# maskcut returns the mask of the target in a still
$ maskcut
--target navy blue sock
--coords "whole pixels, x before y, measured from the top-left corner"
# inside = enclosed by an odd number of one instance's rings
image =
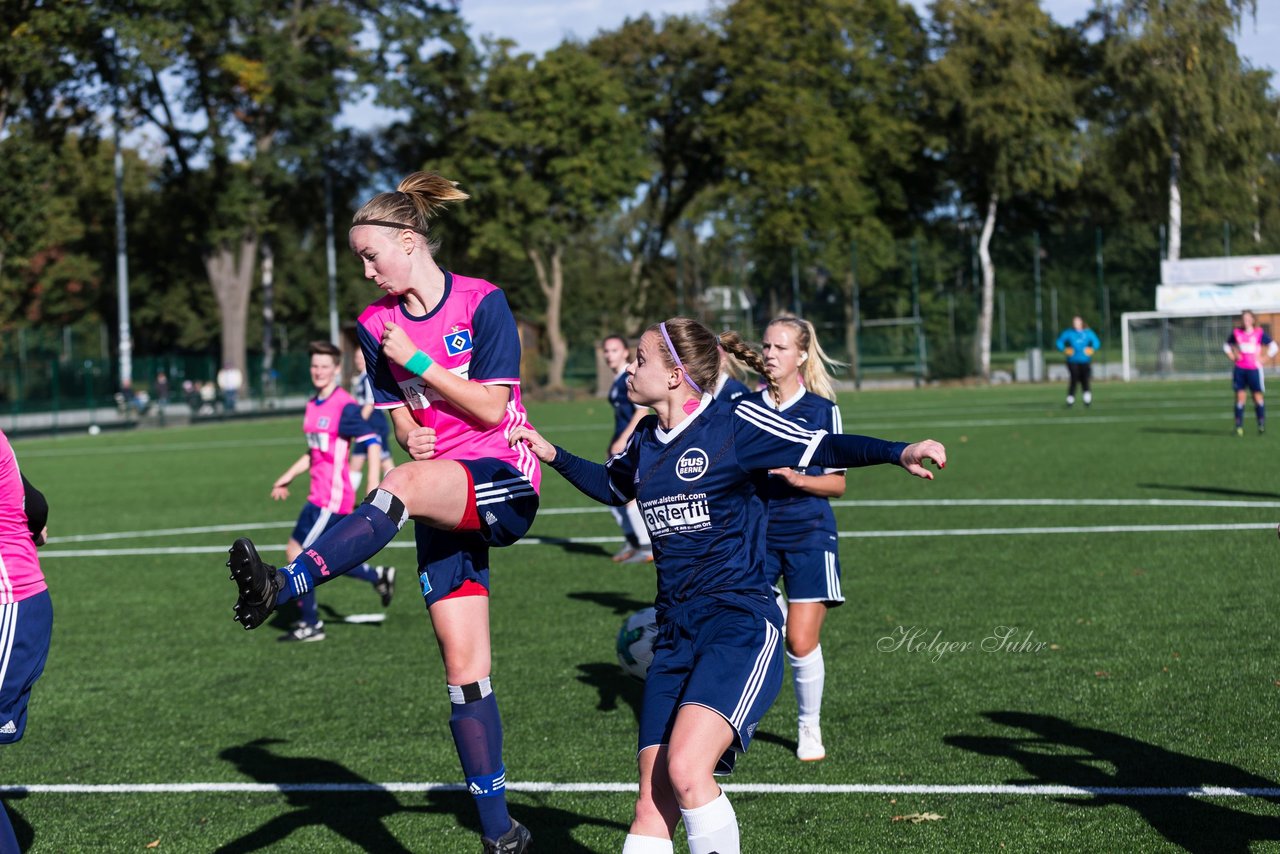
[[[346,574],[350,577],[372,583],[378,581],[378,573],[369,563],[363,563],[351,570]]]
[[[278,604],[299,597],[318,585],[358,567],[388,544],[409,518],[403,503],[391,493],[378,489],[370,493],[366,500],[307,548],[291,563],[281,568],[288,581],[278,596]]]
[[[1237,404],[1234,411],[1235,421],[1235,426],[1238,428],[1242,427],[1245,408],[1243,404]]]
[[[301,622],[310,625],[317,625],[319,621],[316,595],[313,589],[297,599],[301,609]]]
[[[1257,404],[1255,407],[1255,413],[1258,426],[1263,428],[1265,425],[1265,404]]]
[[[0,854],[22,854],[12,824],[2,803],[0,803]]]
[[[511,828],[505,795],[505,768],[502,761],[502,726],[497,704],[490,685],[490,679],[486,677],[479,682],[461,686],[448,685],[452,711],[450,725],[468,789],[472,795],[478,810],[484,837],[495,841]]]

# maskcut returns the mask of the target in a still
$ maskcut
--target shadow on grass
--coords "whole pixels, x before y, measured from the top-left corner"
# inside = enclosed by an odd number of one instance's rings
[[[1180,435],[1196,435],[1209,436],[1226,440],[1229,439],[1233,440],[1237,438],[1230,430],[1219,428],[1213,428],[1155,427],[1141,427],[1139,432],[1146,433]]]
[[[533,836],[532,849],[541,852],[555,852],[559,854],[589,854],[595,850],[573,840],[572,831],[579,826],[592,825],[613,829],[619,833],[619,843],[629,830],[630,822],[620,822],[590,817],[548,806],[542,795],[530,794],[529,798],[537,802],[536,807],[513,803],[509,806],[510,815],[529,828]],[[477,814],[471,797],[464,792],[432,791],[427,793],[427,805],[418,811],[434,814],[452,814],[458,826],[474,832],[478,838],[481,832]]]
[[[19,851],[27,851],[31,849],[35,840],[35,832],[32,826],[14,808],[14,802],[26,798],[28,794],[22,793],[8,793],[3,798],[3,808],[7,814],[19,846]]]
[[[1269,491],[1256,491],[1201,485],[1184,485],[1145,483],[1138,483],[1138,488],[1194,492],[1216,495],[1241,497],[1264,498],[1269,498],[1273,499],[1280,498],[1280,493]]]
[[[578,665],[579,681],[593,688],[598,692],[599,700],[596,707],[597,711],[615,711],[619,706],[619,701],[626,703],[632,710],[638,722],[642,703],[644,683],[639,680],[624,673],[616,663],[589,662]]]
[[[569,538],[540,536],[532,539],[547,545],[557,546],[567,553],[572,554],[578,554],[596,557],[608,557],[613,553],[603,545],[594,543],[580,543],[574,542]]]
[[[1079,726],[1059,717],[1019,712],[984,712],[990,722],[1029,733],[997,736],[954,735],[943,739],[948,745],[983,755],[1002,757],[1019,763],[1031,779],[1009,781],[1021,785],[1061,785],[1100,790],[1086,795],[1061,797],[1059,802],[1087,806],[1121,805],[1134,810],[1168,841],[1194,852],[1249,852],[1251,842],[1280,840],[1280,819],[1235,809],[1191,793],[1205,786],[1276,791],[1277,783],[1228,764],[1182,754],[1112,732]],[[1155,788],[1187,789],[1186,795],[1142,795],[1120,791]],[[1274,803],[1280,798],[1266,797]]]
[[[652,606],[654,602],[636,599],[628,594],[602,591],[586,591],[584,592],[572,592],[566,595],[568,599],[593,603],[612,610],[615,615],[622,617],[628,616],[634,612]]]
[[[285,743],[282,739],[263,738],[238,746],[225,749],[218,756],[235,765],[240,772],[263,783],[280,784],[336,784],[337,790],[319,791],[286,788],[282,793],[292,809],[271,819],[260,827],[217,849],[227,854],[265,850],[282,843],[296,830],[311,825],[320,825],[346,840],[357,849],[372,852],[410,852],[383,826],[382,819],[397,812],[423,810],[402,806],[392,792],[364,789],[372,783],[338,763],[323,759],[280,756],[268,749],[271,745]],[[341,791],[342,786],[355,787],[354,791]]]

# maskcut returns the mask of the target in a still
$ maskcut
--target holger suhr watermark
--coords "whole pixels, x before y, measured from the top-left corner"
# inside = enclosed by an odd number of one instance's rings
[[[945,656],[976,651],[987,653],[1024,654],[1033,654],[1056,647],[1046,641],[1033,640],[1034,630],[1023,630],[1015,626],[998,626],[988,635],[979,640],[951,640],[944,638],[942,630],[932,630],[926,627],[908,626],[898,626],[892,633],[877,640],[876,647],[882,652],[906,652],[926,655],[935,663],[941,661]]]

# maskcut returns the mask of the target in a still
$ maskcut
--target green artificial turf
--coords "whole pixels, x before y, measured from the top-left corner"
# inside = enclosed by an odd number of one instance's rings
[[[822,721],[828,759],[807,764],[795,760],[795,702],[789,679],[728,784],[747,852],[1274,850],[1280,843],[1278,798],[1036,794],[993,786],[1280,788],[1276,728],[1280,683],[1275,616],[1277,543],[1274,529],[1188,530],[1188,526],[1273,525],[1280,513],[1271,436],[1234,436],[1226,384],[1111,384],[1098,385],[1093,409],[1064,410],[1057,385],[848,393],[840,398],[846,430],[897,439],[937,438],[948,446],[949,464],[931,484],[888,467],[850,471],[845,499],[836,503],[846,604],[829,615],[822,635],[827,677]],[[456,791],[209,791],[210,784],[460,783],[442,668],[412,573],[412,534],[406,531],[376,560],[401,566],[401,587],[384,623],[346,624],[342,616],[382,610],[367,585],[341,579],[319,591],[329,639],[319,644],[277,645],[283,620],[248,633],[233,623],[224,549],[239,533],[251,533],[268,559],[278,559],[306,492],[301,481],[288,502],[271,502],[270,484],[304,449],[297,418],[14,442],[24,471],[49,497],[52,540],[41,557],[55,606],[54,640],[45,674],[33,692],[26,738],[3,750],[3,785],[38,787],[3,796],[30,851],[479,851],[478,826],[469,797]],[[638,685],[619,671],[613,639],[624,617],[652,602],[653,568],[610,563],[620,535],[610,516],[547,470],[534,539],[493,554],[493,679],[504,718],[510,806],[544,852],[619,851],[631,816]],[[551,439],[578,453],[602,459],[611,421],[606,404],[595,402],[533,405],[531,419]],[[970,793],[909,791],[928,785],[979,787]],[[146,791],[149,784],[191,784],[192,791]],[[1074,504],[1109,499],[1166,504]]]

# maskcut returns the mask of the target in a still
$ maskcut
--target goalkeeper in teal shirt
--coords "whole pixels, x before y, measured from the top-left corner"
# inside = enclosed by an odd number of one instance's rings
[[[1056,348],[1066,355],[1069,374],[1069,386],[1065,404],[1071,408],[1074,404],[1077,384],[1081,387],[1083,404],[1088,408],[1091,404],[1091,364],[1093,355],[1100,347],[1100,342],[1094,331],[1086,326],[1081,316],[1073,316],[1072,326],[1061,333],[1056,342]]]

